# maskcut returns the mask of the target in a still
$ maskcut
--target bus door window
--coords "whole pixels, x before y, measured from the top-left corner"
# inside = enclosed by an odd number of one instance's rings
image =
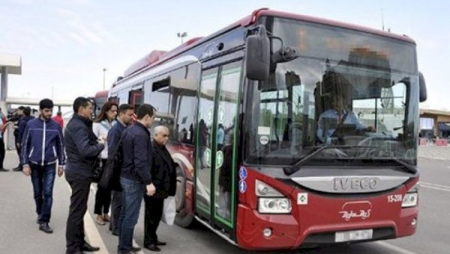
[[[238,139],[239,122],[240,120],[238,116],[241,73],[241,61],[227,65],[222,68],[218,101],[217,115],[215,124],[216,130],[216,156],[216,166],[215,185],[215,198],[216,216],[224,223],[232,227],[234,202],[232,200],[234,197],[234,175],[237,166],[236,143]]]
[[[196,149],[196,159],[195,163],[196,173],[196,206],[201,210],[209,214],[210,214],[211,198],[210,199],[211,187],[211,170],[212,146],[210,137],[212,128],[214,113],[214,103],[216,91],[217,74],[218,68],[203,71],[199,94],[199,102],[197,124],[194,128],[196,133],[195,147]]]

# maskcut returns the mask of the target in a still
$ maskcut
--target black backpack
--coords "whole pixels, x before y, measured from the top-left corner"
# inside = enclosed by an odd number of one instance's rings
[[[113,153],[111,153],[107,160],[100,179],[99,184],[102,188],[110,190],[121,191],[120,178],[122,162],[123,162],[123,143],[121,138],[118,144]]]

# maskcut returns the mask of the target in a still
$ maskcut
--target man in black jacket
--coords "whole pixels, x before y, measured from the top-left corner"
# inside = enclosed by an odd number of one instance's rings
[[[154,196],[145,196],[145,225],[144,246],[150,250],[155,251],[160,251],[159,246],[166,245],[166,243],[159,241],[156,232],[163,213],[164,200],[169,196],[174,196],[176,191],[176,180],[175,163],[165,145],[167,144],[169,137],[169,129],[164,126],[158,126],[154,129],[153,152],[153,160],[151,172],[152,181],[156,188],[156,192]]]
[[[66,170],[66,178],[72,190],[71,201],[67,223],[66,234],[66,254],[80,254],[84,251],[98,251],[99,247],[94,247],[87,243],[84,238],[84,222],[83,218],[87,210],[87,205],[94,169],[98,161],[98,156],[105,146],[102,139],[98,140],[92,130],[92,121],[90,120],[93,108],[92,104],[87,98],[79,97],[74,102],[73,108],[74,110],[74,116],[67,125],[64,134],[64,138],[67,157]]]
[[[113,158],[115,152],[119,143],[122,133],[127,126],[131,124],[134,113],[134,109],[131,105],[127,104],[123,104],[119,106],[119,114],[117,118],[117,122],[109,131],[107,136],[108,154],[108,158]],[[122,194],[120,183],[120,178],[118,183],[114,182],[111,187],[113,191],[112,192],[111,214],[110,229],[113,235],[119,235],[119,221],[122,204],[121,200]]]
[[[24,116],[24,112],[23,112],[25,108],[24,106],[20,106],[17,110],[12,118],[7,121],[15,122],[14,123],[14,130],[13,134],[15,139],[15,143],[16,151],[19,157],[19,164],[15,169],[14,167],[13,171],[21,171],[22,169],[22,167],[20,163],[20,159],[21,153],[20,144],[22,140],[20,139],[19,138],[19,124],[21,120]]]
[[[23,140],[23,138],[28,121],[29,121],[35,118],[34,116],[31,116],[31,108],[29,107],[24,107],[22,111],[23,111],[23,117],[21,117],[18,121],[18,133],[16,143],[16,148],[18,149],[18,153],[21,154],[22,147],[21,144]],[[18,167],[13,169],[15,171],[22,171],[22,164],[20,163]],[[41,111],[41,117],[42,115],[42,109],[40,109]],[[50,113],[50,118],[51,116],[51,111]]]
[[[154,195],[156,190],[152,180],[150,172],[152,165],[152,148],[149,129],[153,123],[156,111],[151,105],[143,104],[137,109],[137,116],[138,120],[134,124],[123,131],[122,138],[123,157],[121,177],[120,181],[122,189],[122,208],[120,220],[120,225],[118,254],[129,254],[141,250],[132,246],[134,229],[139,217],[139,213],[143,197],[146,193],[149,196]]]

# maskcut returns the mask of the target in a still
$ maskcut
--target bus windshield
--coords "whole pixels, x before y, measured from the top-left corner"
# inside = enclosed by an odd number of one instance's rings
[[[245,158],[247,163],[269,165],[293,165],[322,146],[330,146],[331,149],[323,149],[307,162],[313,164],[357,163],[378,160],[392,161],[401,160],[412,165],[416,163],[418,124],[418,74],[414,44],[387,37],[342,28],[273,17],[267,17],[265,22],[268,31],[274,36],[281,38],[284,47],[295,48],[300,56],[293,61],[272,65],[270,76],[266,81],[257,82],[249,81],[247,116],[245,134]],[[277,45],[277,40],[272,40],[272,50],[276,51],[281,45]]]

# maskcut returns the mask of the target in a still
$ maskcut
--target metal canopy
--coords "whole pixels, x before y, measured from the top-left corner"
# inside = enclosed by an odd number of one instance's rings
[[[1,73],[4,68],[1,68],[2,67],[6,67],[6,74],[10,74],[21,75],[22,73],[22,61],[21,57],[17,55],[7,54],[0,54],[0,72]]]

